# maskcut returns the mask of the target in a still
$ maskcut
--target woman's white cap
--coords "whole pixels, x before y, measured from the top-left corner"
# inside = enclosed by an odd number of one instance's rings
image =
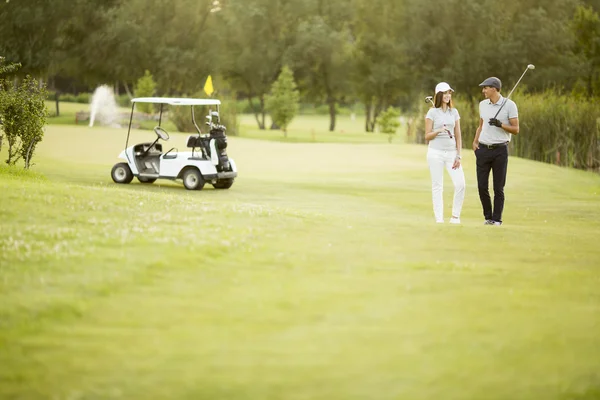
[[[455,92],[454,91],[447,82],[441,82],[437,84],[435,88],[435,94],[439,93],[440,92],[445,92],[449,90],[453,92]]]

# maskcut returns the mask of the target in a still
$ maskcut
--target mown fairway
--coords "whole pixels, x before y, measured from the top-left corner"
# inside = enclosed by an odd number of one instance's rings
[[[229,191],[186,191],[180,183],[115,185],[108,174],[125,142],[124,130],[50,125],[36,157],[33,173],[19,176],[0,167],[0,399],[576,399],[600,399],[600,176],[511,157],[509,164],[505,226],[483,226],[475,179],[474,157],[466,150],[464,160],[467,191],[461,226],[434,225],[425,147],[403,144],[285,143],[230,137],[229,155],[236,160],[241,175]],[[174,134],[164,147],[184,149],[185,135]],[[446,175],[446,218],[450,217],[451,183]],[[153,133],[138,131],[131,141],[153,140]]]

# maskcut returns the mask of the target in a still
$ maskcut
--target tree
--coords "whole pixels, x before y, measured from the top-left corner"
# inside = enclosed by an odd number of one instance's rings
[[[291,70],[286,66],[284,66],[277,80],[273,83],[271,91],[266,100],[267,107],[274,122],[284,132],[284,136],[287,137],[287,127],[297,113],[299,108],[299,93]]]
[[[8,158],[5,162],[9,165],[15,165],[20,159],[24,159],[24,168],[29,169],[37,145],[43,138],[43,128],[46,122],[47,114],[45,99],[47,95],[45,86],[29,76],[26,76],[17,87],[9,79],[0,79],[0,115],[1,125],[8,143]],[[4,65],[0,58],[0,75],[10,70],[15,71],[15,64]]]
[[[414,44],[406,40],[406,32],[410,21],[405,17],[406,9],[405,1],[374,0],[370,1],[362,0],[356,0],[354,4],[355,12],[352,32],[355,39],[353,58],[355,67],[352,79],[356,94],[365,103],[365,131],[370,132],[374,130],[378,114],[391,105],[397,103],[399,96],[403,93],[407,93],[418,83],[415,74],[411,73],[411,65],[407,50]]]
[[[134,92],[136,97],[151,97],[155,94],[156,90],[156,84],[150,71],[146,70],[143,77],[139,78],[135,87]],[[153,104],[149,103],[138,103],[137,105],[139,112],[150,113],[153,111]]]
[[[259,129],[265,129],[265,98],[282,67],[285,52],[293,43],[296,26],[306,13],[304,2],[300,1],[272,0],[246,0],[227,2],[223,10],[217,14],[219,30],[222,35],[219,48],[219,63],[223,77],[230,83],[232,90],[247,99],[254,115]]]
[[[399,119],[400,115],[400,111],[392,107],[388,107],[388,109],[380,114],[377,119],[377,123],[379,127],[380,132],[388,135],[388,142],[391,143],[394,135],[395,135],[397,130],[400,125]]]
[[[348,81],[351,70],[351,51],[352,45],[349,41],[349,31],[346,24],[336,24],[331,22],[336,18],[330,15],[317,15],[302,22],[298,27],[296,34],[296,44],[289,50],[288,59],[294,64],[294,69],[299,71],[301,87],[308,98],[317,103],[324,103],[328,105],[330,119],[329,130],[334,132],[336,123],[336,106],[345,95],[351,93],[351,86]],[[329,10],[334,5],[328,2]],[[348,18],[340,18],[345,21]]]
[[[576,10],[572,23],[572,29],[576,38],[575,49],[582,59],[585,70],[585,85],[588,96],[600,95],[600,16],[590,7],[579,6]]]

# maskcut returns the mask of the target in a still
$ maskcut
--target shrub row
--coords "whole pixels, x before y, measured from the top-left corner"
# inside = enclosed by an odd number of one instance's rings
[[[91,93],[82,93],[77,94],[63,93],[60,94],[59,99],[62,102],[68,102],[84,104],[88,104],[91,102],[93,94]],[[121,94],[123,95],[115,96],[115,100],[118,106],[123,107],[131,107],[130,97],[126,94]],[[48,92],[47,100],[54,101],[56,100],[56,92]]]

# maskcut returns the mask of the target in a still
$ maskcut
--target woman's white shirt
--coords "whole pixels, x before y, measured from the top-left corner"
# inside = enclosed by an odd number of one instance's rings
[[[429,141],[429,147],[440,150],[457,150],[454,130],[456,123],[460,118],[458,111],[454,108],[449,108],[444,112],[442,108],[430,108],[425,117],[433,121],[433,130],[440,129],[445,125],[447,129],[452,133],[452,139],[445,131],[437,134],[435,138]]]

